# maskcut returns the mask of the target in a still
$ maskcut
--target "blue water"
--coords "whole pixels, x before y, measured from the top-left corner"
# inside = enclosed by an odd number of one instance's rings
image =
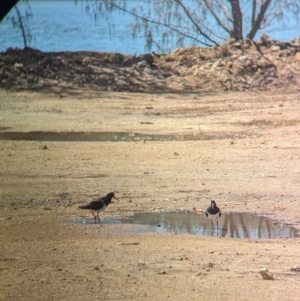
[[[29,1],[33,17],[28,20],[27,24],[34,38],[31,42],[29,46],[45,51],[89,51],[118,52],[132,54],[140,54],[150,51],[145,46],[146,42],[143,34],[138,35],[134,40],[131,36],[131,30],[127,26],[130,22],[134,22],[129,15],[122,13],[115,12],[112,16],[112,21],[113,25],[109,27],[104,19],[100,17],[95,19],[85,11],[85,5],[71,1]],[[0,23],[0,51],[4,51],[9,47],[16,47],[23,48],[24,46],[21,33],[13,27],[9,18],[16,14],[13,8],[8,16]],[[300,35],[300,24],[296,21],[294,17],[289,16],[285,20],[285,27],[275,23],[272,28],[258,33],[255,39],[258,39],[262,33],[267,33],[274,39],[285,41],[290,41],[294,38]],[[23,1],[18,4],[19,9],[24,12],[27,6]],[[169,51],[174,51],[177,47],[175,41],[169,46]],[[135,1],[129,1],[129,4],[135,5],[144,1]],[[188,41],[183,46],[190,46],[192,42]],[[156,39],[160,40],[158,32]],[[158,51],[155,47],[150,50]]]

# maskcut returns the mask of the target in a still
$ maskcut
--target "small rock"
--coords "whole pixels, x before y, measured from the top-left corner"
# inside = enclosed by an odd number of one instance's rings
[[[270,49],[272,52],[276,52],[280,51],[280,46],[274,45],[272,45]]]
[[[293,267],[289,270],[291,271],[300,272],[300,266],[298,265],[297,265]]]
[[[14,69],[17,70],[18,69],[22,69],[24,67],[23,63],[15,63],[14,65]]]
[[[297,37],[293,39],[292,42],[293,43],[297,45],[300,45],[300,37]]]
[[[235,48],[241,49],[241,43],[240,42],[236,42],[232,44]]]
[[[266,34],[262,34],[261,38],[260,38],[263,45],[263,46],[270,47],[272,43],[272,41],[270,37]]]
[[[142,54],[136,57],[136,61],[139,62],[146,62],[151,66],[155,65],[154,64],[154,60],[152,54],[148,53],[144,54]]]
[[[168,273],[164,270],[161,271],[157,274],[161,275],[166,274]]]
[[[82,64],[84,65],[88,65],[92,63],[92,59],[90,57],[86,57],[82,60]]]
[[[182,256],[178,256],[174,258],[174,260],[183,261],[183,257]]]
[[[198,209],[195,207],[193,207],[193,211],[197,213],[203,213],[203,210],[202,209]],[[205,185],[204,183],[203,185]]]
[[[42,147],[43,150],[47,150],[48,149],[47,145],[45,145]]]
[[[294,57],[294,61],[300,61],[300,52],[297,52]]]
[[[27,77],[27,81],[28,83],[32,83],[38,80],[32,75],[28,75]]]
[[[262,276],[264,280],[274,280],[273,276],[269,273],[267,268],[264,268],[259,271],[259,272]]]
[[[48,207],[44,207],[43,210],[52,210],[52,208]]]
[[[146,265],[146,262],[141,260],[139,260],[137,264],[138,265],[144,265],[142,266]]]

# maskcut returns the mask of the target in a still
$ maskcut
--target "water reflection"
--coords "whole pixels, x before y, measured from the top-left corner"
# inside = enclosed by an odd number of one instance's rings
[[[112,220],[110,222],[147,225],[151,226],[151,231],[156,232],[164,232],[187,233],[203,236],[209,236],[213,235],[222,237],[243,238],[271,238],[286,237],[290,238],[299,237],[299,235],[295,229],[286,225],[279,224],[268,218],[250,214],[241,213],[223,214],[219,221],[219,227],[213,231],[210,223],[207,217],[203,214],[180,212],[163,212],[159,213],[141,213],[135,214],[127,218]]]

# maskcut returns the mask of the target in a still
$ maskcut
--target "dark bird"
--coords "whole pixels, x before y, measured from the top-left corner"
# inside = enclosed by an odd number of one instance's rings
[[[213,199],[211,202],[210,208],[209,206],[206,211],[206,215],[210,220],[213,228],[214,230],[214,223],[215,221],[218,229],[218,218],[221,217],[221,211],[216,204],[216,203]]]
[[[110,203],[111,203],[112,199],[113,198],[119,201],[119,200],[116,196],[115,198],[114,192],[111,192],[106,195],[106,196],[93,201],[85,205],[80,206],[77,208],[81,209],[90,210],[92,213],[96,224],[96,222],[97,217],[100,224],[99,212],[105,210]]]

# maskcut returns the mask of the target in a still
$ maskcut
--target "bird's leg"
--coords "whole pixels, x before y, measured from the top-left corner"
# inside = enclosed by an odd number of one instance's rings
[[[98,221],[100,224],[99,212],[97,213]]]
[[[92,212],[94,219],[94,223],[96,223],[96,217],[94,213],[95,212]]]

